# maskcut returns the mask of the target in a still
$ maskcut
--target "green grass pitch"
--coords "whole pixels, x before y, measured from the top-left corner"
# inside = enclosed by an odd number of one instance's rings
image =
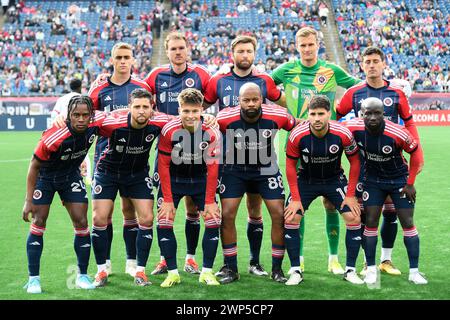
[[[70,219],[56,196],[50,214],[44,239],[44,249],[41,262],[41,280],[43,295],[28,295],[22,288],[28,278],[25,246],[29,225],[20,219],[25,193],[25,182],[29,160],[41,133],[14,132],[0,133],[0,174],[1,180],[0,205],[0,250],[1,254],[0,273],[0,299],[160,299],[164,300],[179,299],[197,300],[212,299],[220,300],[237,299],[259,300],[264,299],[302,300],[307,299],[336,299],[340,300],[357,299],[450,299],[448,288],[450,257],[449,223],[447,217],[450,211],[450,185],[449,181],[450,127],[423,127],[419,129],[425,154],[425,166],[416,183],[418,198],[415,214],[415,220],[420,236],[421,247],[420,268],[427,276],[429,285],[417,286],[407,282],[408,262],[400,227],[393,255],[394,262],[404,274],[397,277],[382,274],[380,289],[369,289],[365,286],[354,286],[327,272],[327,244],[325,234],[324,213],[319,200],[315,201],[307,214],[305,241],[305,282],[298,286],[290,287],[276,283],[267,278],[251,277],[247,271],[249,253],[246,235],[246,210],[242,204],[238,216],[238,257],[241,279],[233,284],[209,288],[198,283],[198,277],[181,271],[182,284],[167,290],[159,287],[165,276],[149,276],[154,285],[141,288],[134,285],[131,277],[124,274],[125,252],[122,236],[122,219],[117,201],[113,220],[115,229],[112,254],[113,274],[110,278],[107,287],[86,292],[73,289],[76,261],[73,245],[73,231]],[[270,271],[271,262],[270,229],[270,217],[264,208],[264,239],[261,255],[261,263]],[[182,269],[185,251],[183,207],[179,207],[175,228],[178,244],[178,266]],[[157,240],[153,242],[147,269],[149,273],[159,259]],[[345,227],[341,219],[340,262],[345,265]],[[89,272],[92,277],[96,270],[94,255],[92,251]],[[222,251],[219,247],[214,270],[222,265]],[[283,265],[285,272],[289,267],[289,260],[286,253]],[[196,260],[201,264],[201,238]],[[280,163],[284,172],[284,155],[280,154]],[[358,270],[362,263],[362,251],[357,262]]]

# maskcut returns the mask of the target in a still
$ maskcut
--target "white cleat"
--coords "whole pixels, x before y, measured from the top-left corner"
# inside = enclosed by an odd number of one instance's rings
[[[136,274],[137,262],[136,260],[127,260],[126,263],[125,273],[129,275],[134,278]]]
[[[377,282],[377,271],[375,267],[375,269],[369,268],[368,268],[366,272],[365,279],[364,277],[364,282],[369,285],[375,285]]]
[[[297,270],[294,270],[291,274],[289,278],[286,282],[285,284],[289,286],[292,285],[296,285],[300,284],[303,280],[303,276],[301,272]]]
[[[80,289],[91,290],[96,288],[89,276],[85,275],[78,275],[76,281],[76,287]]]
[[[358,276],[355,271],[356,270],[347,270],[344,275],[343,279],[353,284],[355,284],[359,285],[364,284],[364,281],[358,277]]]
[[[411,282],[415,284],[427,284],[428,282],[426,278],[425,278],[423,273],[417,272],[413,272],[415,273],[410,273],[409,276],[408,280]]]
[[[40,283],[40,278],[32,278],[34,279],[30,279],[24,287],[24,289],[27,289],[27,293],[34,294],[38,294],[42,293],[42,291]]]

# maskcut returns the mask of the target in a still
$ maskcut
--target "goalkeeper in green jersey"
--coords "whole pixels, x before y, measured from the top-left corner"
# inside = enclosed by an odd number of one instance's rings
[[[300,54],[300,59],[296,59],[282,64],[273,71],[272,76],[276,84],[283,84],[286,97],[287,106],[291,113],[297,118],[306,119],[308,111],[307,107],[311,98],[317,94],[325,95],[330,99],[332,110],[331,120],[336,120],[335,104],[334,103],[338,85],[347,89],[361,81],[351,76],[340,67],[332,63],[322,60],[318,58],[319,41],[317,31],[309,27],[304,27],[299,30],[296,35],[296,45],[297,49]],[[328,271],[337,274],[343,274],[344,270],[339,263],[338,258],[339,234],[339,213],[330,201],[323,197],[323,202],[326,213],[326,229],[329,246],[329,254]],[[305,219],[302,219],[300,230],[300,260],[302,272],[304,270],[303,247]]]

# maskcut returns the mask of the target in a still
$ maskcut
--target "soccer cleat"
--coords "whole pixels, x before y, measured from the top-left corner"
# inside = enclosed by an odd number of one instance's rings
[[[139,286],[147,286],[152,284],[148,279],[145,273],[141,271],[142,272],[136,272],[134,278],[134,283]]]
[[[215,286],[220,285],[215,276],[211,271],[207,272],[203,272],[200,274],[199,281],[201,283],[205,283],[206,285],[210,285]]]
[[[286,278],[282,269],[277,269],[279,270],[273,270],[271,274],[271,279],[275,281],[275,282],[284,283],[287,281],[287,278]],[[295,272],[296,271],[292,272],[295,273]]]
[[[236,281],[240,279],[240,276],[238,272],[231,270],[233,269],[226,268],[224,271],[224,275],[219,280],[220,284],[228,284],[232,282]]]
[[[428,282],[426,278],[425,278],[423,273],[419,272],[413,272],[415,273],[410,273],[409,276],[408,280],[413,283],[416,284],[427,284]]]
[[[27,289],[27,293],[34,294],[38,294],[42,293],[42,291],[40,283],[40,278],[36,277],[37,278],[33,278],[28,281],[23,288],[26,289]]]
[[[126,266],[125,273],[131,275],[129,276],[135,277],[136,274],[136,270],[137,264],[136,260],[127,260],[126,262]]]
[[[98,273],[97,273],[95,277],[94,283],[93,283],[95,287],[101,287],[105,286],[108,280],[108,275],[106,271],[102,271]]]
[[[364,263],[363,269],[360,271],[359,275],[363,276],[364,278],[367,272],[367,263]]]
[[[200,274],[199,268],[198,265],[194,259],[190,258],[191,259],[186,260],[184,268],[184,271],[191,274]]]
[[[401,271],[394,266],[390,260],[385,260],[378,266],[380,271],[392,275],[401,275]]]
[[[164,274],[168,272],[168,270],[167,265],[165,260],[161,260],[156,266],[154,270],[151,273],[151,275],[155,275]]]
[[[364,284],[364,281],[358,277],[358,276],[354,270],[347,270],[344,274],[344,275],[343,279],[351,283],[356,284]]]
[[[106,272],[109,277],[112,273],[112,267],[111,262],[110,260],[106,260]]]
[[[84,274],[82,275],[78,275],[76,281],[76,287],[80,289],[86,289],[88,290],[95,289],[95,285],[92,282],[88,275]]]
[[[227,265],[223,265],[218,272],[215,273],[215,276],[219,278],[220,278],[224,277],[227,272],[227,271],[229,268],[228,269]]]
[[[338,275],[344,274],[344,270],[340,264],[337,259],[332,259],[334,260],[329,261],[328,266],[328,272],[332,272],[333,274]]]
[[[285,283],[287,285],[296,285],[300,284],[303,280],[303,274],[298,270],[294,270],[291,274],[289,278]]]
[[[249,273],[258,276],[268,276],[268,272],[264,270],[262,266],[259,264],[251,264],[248,269]]]
[[[179,284],[181,281],[181,279],[179,274],[172,273],[168,273],[168,275],[164,281],[162,282],[160,286],[166,288],[171,287],[176,284]]]
[[[365,283],[371,285],[376,284],[377,280],[377,270],[372,270],[368,268],[365,276],[364,281]]]

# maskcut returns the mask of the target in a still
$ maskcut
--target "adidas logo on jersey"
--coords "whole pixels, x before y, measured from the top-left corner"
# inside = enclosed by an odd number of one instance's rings
[[[357,144],[362,147],[363,146],[362,142],[358,142]]]
[[[225,89],[225,91],[231,91],[232,90],[231,86],[227,86]]]
[[[302,150],[302,152],[306,153],[310,153],[309,152],[308,148],[306,148]]]
[[[163,87],[168,87],[168,86],[167,82],[165,82],[160,86]]]
[[[40,246],[41,244],[37,241],[33,242],[29,244],[35,246]]]
[[[126,139],[124,138],[117,140],[120,142],[126,142]]]
[[[73,149],[69,148],[65,150],[63,151],[65,152],[71,152],[72,150]]]
[[[105,97],[105,101],[111,101],[112,99],[109,95]]]

